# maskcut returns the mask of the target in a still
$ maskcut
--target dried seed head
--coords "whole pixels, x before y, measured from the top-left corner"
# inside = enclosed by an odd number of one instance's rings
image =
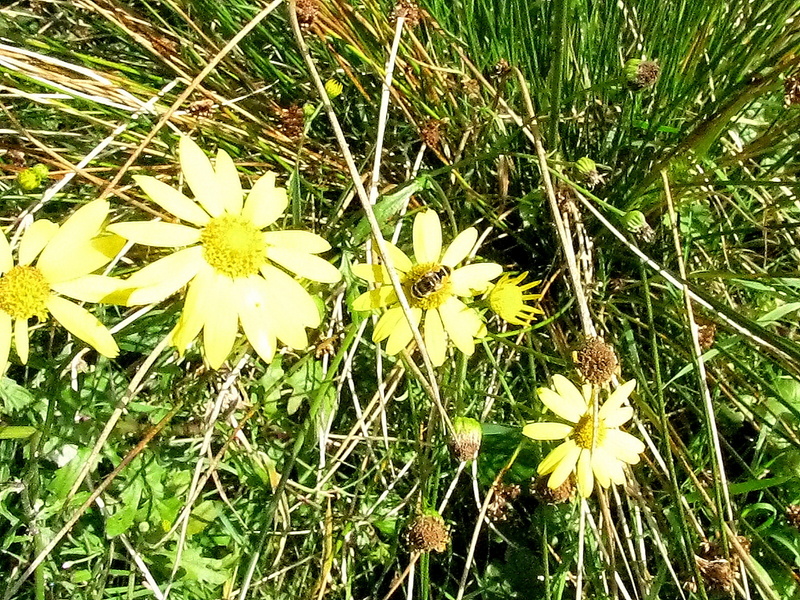
[[[314,23],[320,11],[320,6],[318,0],[297,0],[296,5],[296,12],[299,25],[304,30],[309,29]]]
[[[404,18],[407,26],[414,27],[418,25],[421,19],[422,13],[417,3],[413,0],[399,0],[395,6],[392,13],[391,18],[393,22],[400,18]]]
[[[661,69],[657,62],[648,60],[630,59],[625,65],[625,75],[630,87],[635,90],[640,90],[652,87],[657,81],[659,77]]]
[[[450,537],[443,519],[439,514],[434,511],[430,511],[430,513],[420,514],[414,517],[410,523],[406,527],[404,535],[406,544],[411,551],[424,552],[428,552],[432,551],[441,552],[445,551],[450,541]]]
[[[702,317],[697,318],[699,342],[700,346],[703,351],[707,351],[713,346],[715,339],[717,328],[715,323]]]
[[[427,119],[420,130],[420,138],[427,146],[433,148],[438,147],[441,139],[441,129],[444,123],[442,120],[430,118],[431,119]]]
[[[800,530],[800,505],[794,504],[786,507],[785,513],[787,520],[791,526],[799,530]]]
[[[281,109],[279,117],[280,119],[280,129],[288,138],[295,139],[301,137],[304,131],[305,119],[305,114],[302,106],[297,105],[293,105],[287,108]]]
[[[469,98],[474,99],[479,99],[481,87],[480,82],[476,79],[470,78],[466,78],[461,81],[464,93],[466,93]]]
[[[493,68],[493,76],[499,79],[507,76],[511,71],[511,66],[505,58],[500,58]]]
[[[499,482],[493,486],[494,492],[492,499],[487,508],[487,517],[494,522],[503,522],[508,520],[511,509],[511,502],[520,496],[521,492],[521,487],[516,484],[506,484]]]
[[[726,592],[730,591],[735,575],[734,571],[730,562],[723,558],[712,560],[707,560],[696,556],[695,558],[700,572],[708,587],[713,590]]]
[[[570,476],[561,485],[556,488],[550,488],[548,485],[549,475],[537,477],[532,483],[530,492],[540,501],[547,504],[559,504],[564,503],[570,500],[576,487],[574,477]]]
[[[574,353],[574,361],[583,378],[594,385],[603,385],[608,383],[617,370],[618,362],[614,349],[599,338],[590,338]]]
[[[800,104],[800,73],[798,73],[787,77],[784,81],[784,103],[786,107],[792,106]]]
[[[213,100],[209,99],[203,99],[191,103],[187,108],[187,113],[196,118],[208,118],[213,114],[214,106]]]
[[[466,417],[457,417],[453,423],[454,432],[449,444],[452,454],[456,459],[462,462],[476,459],[479,453],[482,437],[482,429],[481,425],[477,420]]]

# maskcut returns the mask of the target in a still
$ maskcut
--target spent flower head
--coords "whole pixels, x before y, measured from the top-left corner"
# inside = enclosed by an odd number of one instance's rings
[[[152,201],[187,224],[152,221],[119,223],[109,226],[110,231],[140,244],[175,249],[172,253],[143,268],[127,279],[126,304],[137,305],[161,301],[188,285],[180,320],[171,335],[171,342],[182,352],[202,331],[205,355],[212,368],[219,368],[231,352],[240,326],[244,334],[260,357],[269,362],[276,351],[276,338],[294,349],[308,346],[306,327],[318,327],[322,318],[311,294],[290,273],[316,282],[333,283],[340,279],[340,272],[327,261],[315,255],[330,250],[329,243],[312,232],[288,230],[264,231],[279,219],[288,204],[286,190],[275,185],[276,174],[268,173],[257,180],[245,197],[234,162],[225,151],[219,150],[214,167],[199,147],[189,137],[182,137],[179,146],[180,166],[195,199],[190,199],[177,190],[152,177],[141,176],[134,178]]]
[[[46,219],[34,221],[22,236],[18,251],[18,261],[14,263],[11,248],[5,235],[0,230],[0,373],[6,372],[12,339],[21,362],[26,364],[29,353],[29,321],[35,317],[42,322],[50,315],[76,337],[88,343],[105,356],[114,358],[118,353],[118,348],[107,328],[87,310],[68,300],[64,296],[84,302],[103,302],[116,290],[118,283],[114,278],[90,274],[109,263],[124,245],[124,240],[118,236],[100,234],[110,209],[107,202],[97,200],[84,205],[60,226]]]
[[[397,271],[406,297],[410,303],[412,317],[417,327],[421,322],[424,341],[432,362],[437,367],[445,362],[448,337],[464,354],[471,355],[474,351],[474,338],[485,336],[485,326],[481,315],[459,298],[468,300],[487,291],[493,279],[500,275],[502,267],[495,263],[476,263],[458,267],[469,255],[477,240],[477,229],[469,228],[460,233],[443,252],[441,223],[436,212],[427,210],[416,214],[413,227],[414,260],[410,258],[398,248],[387,242],[393,265]],[[388,338],[386,352],[391,355],[398,353],[410,343],[413,337],[411,328],[403,312],[385,266],[374,264],[358,264],[353,266],[353,273],[377,286],[353,301],[353,309],[359,311],[387,308],[376,324],[372,339],[378,343]]]
[[[624,465],[638,463],[645,448],[642,442],[619,428],[633,417],[633,409],[629,406],[622,406],[636,385],[636,380],[631,380],[621,385],[611,393],[605,403],[596,410],[596,387],[586,383],[580,391],[572,382],[560,375],[554,375],[552,388],[539,388],[538,393],[544,405],[568,423],[550,422],[530,423],[523,428],[523,434],[535,440],[566,440],[548,454],[538,467],[538,473],[542,475],[551,474],[547,485],[553,489],[558,488],[571,474],[575,473],[580,494],[584,497],[591,496],[595,480],[602,487],[607,488],[612,484],[623,484],[625,480]]]

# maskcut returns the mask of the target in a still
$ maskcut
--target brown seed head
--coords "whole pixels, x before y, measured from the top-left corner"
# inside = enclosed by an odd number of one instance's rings
[[[298,105],[292,105],[287,108],[281,109],[279,117],[280,121],[280,129],[288,138],[295,139],[301,137],[304,131],[305,119],[305,115],[302,107]]]
[[[516,484],[507,484],[499,482],[493,486],[494,492],[492,499],[487,508],[487,516],[491,521],[498,522],[503,522],[508,520],[512,501],[519,497],[521,493],[521,487]]]
[[[318,0],[297,0],[296,5],[296,12],[299,25],[303,30],[310,28],[314,23],[320,11],[320,8]]]
[[[734,569],[729,561],[723,558],[712,560],[707,560],[696,556],[695,558],[700,572],[709,588],[713,590],[725,592],[730,591],[735,575]]]
[[[419,514],[410,522],[405,531],[405,538],[406,544],[411,551],[426,552],[434,551],[441,552],[445,551],[450,541],[450,537],[443,519],[437,514]]]
[[[214,107],[214,102],[210,99],[203,99],[191,103],[187,108],[187,113],[196,118],[207,118],[212,115]]]
[[[697,319],[699,342],[701,349],[705,351],[709,350],[714,344],[717,328],[715,323],[707,319],[701,317]]]
[[[540,501],[547,504],[560,504],[569,501],[572,496],[575,489],[575,482],[572,476],[568,477],[561,485],[556,488],[550,488],[548,485],[549,475],[539,477],[532,482],[531,493]]]
[[[800,104],[800,74],[795,74],[788,77],[784,80],[784,103],[786,107]]]
[[[393,22],[400,18],[404,18],[407,26],[414,27],[418,25],[421,19],[422,13],[417,3],[413,0],[399,0],[395,6],[392,13],[391,18]]]
[[[420,131],[420,138],[427,146],[433,148],[438,147],[441,137],[441,129],[444,123],[442,120],[430,118],[431,119],[426,120]]]
[[[505,58],[500,58],[493,68],[493,76],[499,79],[507,76],[511,71],[511,66]]]
[[[589,382],[596,385],[602,385],[608,383],[618,368],[618,360],[612,347],[604,342],[599,338],[590,338],[577,350],[574,356],[576,366],[583,377]]]
[[[786,507],[786,511],[785,512],[787,520],[791,526],[792,526],[800,531],[800,505],[794,504]]]

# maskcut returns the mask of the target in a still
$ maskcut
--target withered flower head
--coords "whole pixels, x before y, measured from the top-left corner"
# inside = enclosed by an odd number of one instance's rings
[[[625,76],[631,88],[635,90],[640,90],[652,87],[657,81],[659,77],[661,69],[657,62],[648,60],[630,59],[625,66]]]
[[[299,25],[303,30],[310,28],[314,23],[320,11],[320,6],[318,0],[297,0],[296,5],[296,12]]]
[[[618,360],[613,348],[601,339],[594,337],[586,340],[583,344],[574,354],[574,361],[583,378],[594,385],[603,385],[608,383],[617,370]]]
[[[714,345],[717,328],[715,323],[703,317],[698,317],[697,321],[699,341],[700,346],[703,351],[709,350]]]
[[[439,119],[429,118],[424,123],[420,131],[420,138],[428,147],[435,148],[439,145],[441,138],[441,129],[445,121]]]
[[[549,488],[548,483],[549,475],[544,475],[533,480],[530,492],[540,501],[547,504],[560,504],[569,501],[573,494],[576,487],[574,477],[570,476],[560,485],[555,488]]]
[[[400,18],[404,18],[407,26],[414,27],[418,25],[421,19],[421,11],[417,3],[413,0],[399,0],[395,6],[392,13],[391,18],[393,22]]]
[[[454,458],[462,462],[476,459],[479,453],[482,437],[482,428],[480,423],[476,419],[465,417],[457,417],[453,423],[454,432],[450,440],[449,445]]]
[[[787,506],[785,513],[787,520],[791,526],[799,530],[800,530],[800,505],[793,504]]]
[[[425,513],[419,514],[413,518],[406,528],[404,534],[406,544],[411,551],[422,552],[428,552],[432,551],[441,552],[445,551],[450,541],[450,537],[446,526],[441,516],[431,509]]]
[[[499,482],[493,485],[494,493],[491,501],[487,508],[487,517],[494,522],[503,522],[508,520],[511,509],[511,502],[520,496],[521,492],[521,487],[516,484],[507,484]]]
[[[800,104],[800,73],[798,73],[787,77],[784,81],[784,102],[786,107],[792,106]]]
[[[289,138],[294,139],[301,137],[304,131],[305,119],[305,115],[303,107],[295,104],[281,110],[279,115],[281,131]]]

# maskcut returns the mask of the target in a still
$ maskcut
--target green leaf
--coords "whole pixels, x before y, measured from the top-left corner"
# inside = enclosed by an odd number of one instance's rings
[[[0,410],[3,414],[8,414],[25,409],[36,401],[35,397],[25,388],[19,385],[10,378],[4,377],[0,381],[0,400],[2,400],[2,410]]]
[[[187,529],[188,534],[191,535],[202,532],[207,526],[217,518],[221,511],[221,503],[207,500],[199,504],[192,510]]]

